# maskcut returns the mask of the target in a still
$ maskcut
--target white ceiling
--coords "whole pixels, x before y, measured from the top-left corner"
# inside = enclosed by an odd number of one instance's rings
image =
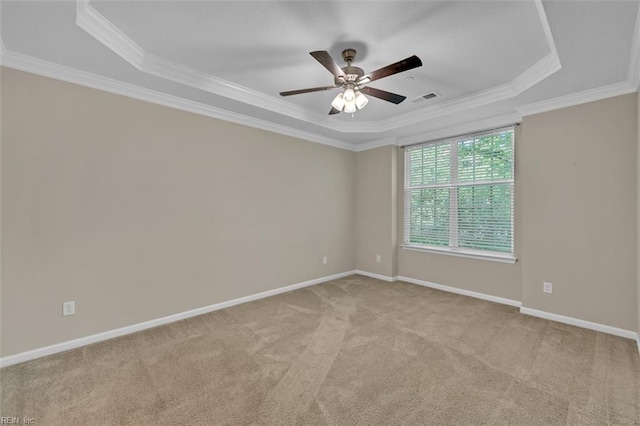
[[[33,2],[1,1],[2,65],[13,67],[302,138],[357,150],[382,144],[414,142],[460,130],[477,130],[518,120],[521,115],[635,91],[640,72],[639,2],[588,1],[438,1],[207,1],[197,2],[177,1],[113,2],[97,1]],[[424,66],[373,82],[370,86],[408,96],[399,106],[372,97],[366,108],[354,114],[326,115],[337,90],[281,98],[278,92],[333,84],[333,76],[309,55],[310,50],[327,50],[343,66],[340,52],[350,46],[358,51],[354,64],[369,72],[415,54],[421,58]],[[420,103],[412,101],[433,90],[441,97]]]

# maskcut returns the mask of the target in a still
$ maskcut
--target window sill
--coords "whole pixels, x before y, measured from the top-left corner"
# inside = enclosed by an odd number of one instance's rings
[[[513,254],[489,254],[463,250],[447,249],[443,248],[441,249],[428,247],[407,245],[404,245],[400,247],[405,250],[416,251],[431,253],[454,256],[474,259],[485,260],[503,263],[513,264],[518,260]]]

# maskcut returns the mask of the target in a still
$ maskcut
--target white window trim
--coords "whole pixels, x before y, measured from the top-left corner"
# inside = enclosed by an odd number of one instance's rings
[[[408,238],[408,227],[406,221],[406,210],[408,207],[406,194],[407,190],[408,157],[405,151],[404,158],[404,202],[403,227],[404,243],[400,248],[410,251],[415,251],[438,254],[504,263],[513,264],[517,261],[515,250],[515,216],[511,222],[513,240],[512,241],[512,252],[508,253],[477,250],[450,246],[446,247],[438,246],[416,245],[407,244]],[[439,142],[456,140],[465,137],[475,137],[495,132],[501,130],[511,129],[513,131],[512,150],[515,159],[515,125],[507,126],[498,129],[494,129],[430,141],[413,145],[422,145]],[[515,161],[512,164],[512,179],[503,183],[512,183],[512,190],[515,189]],[[462,186],[457,184],[457,174],[454,173],[453,179],[451,183],[441,185],[442,187]],[[457,233],[457,229],[453,230],[449,229],[449,233]],[[515,194],[512,194],[512,203],[515,202]],[[439,187],[439,185],[429,185],[430,188]],[[452,144],[455,148],[457,148],[457,144]],[[470,183],[470,185],[477,185],[477,183]],[[493,183],[502,183],[500,180]],[[411,189],[419,189],[419,186]],[[457,241],[457,237],[453,241]],[[457,223],[457,220],[452,223]]]
[[[517,260],[516,254],[482,251],[475,251],[466,249],[424,246],[402,245],[401,248],[410,251],[415,251],[438,254],[475,259],[491,261],[503,263],[514,264]]]

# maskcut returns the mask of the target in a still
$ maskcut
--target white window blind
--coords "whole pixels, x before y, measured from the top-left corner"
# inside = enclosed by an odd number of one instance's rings
[[[453,252],[513,258],[514,186],[514,127],[505,128],[407,147],[405,153],[405,189],[404,244],[409,247],[424,248]]]

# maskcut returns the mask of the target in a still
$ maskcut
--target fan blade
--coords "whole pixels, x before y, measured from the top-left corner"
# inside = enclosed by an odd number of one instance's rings
[[[363,76],[358,79],[358,84],[364,84],[395,74],[399,73],[422,66],[422,61],[416,56],[414,55],[403,60],[379,69]]]
[[[346,80],[346,76],[343,71],[333,59],[327,51],[314,51],[309,53],[312,56],[330,72],[333,74],[336,79],[341,78]]]
[[[325,86],[321,87],[317,87],[305,89],[296,90],[290,91],[280,92],[281,97],[282,96],[288,96],[306,93],[316,92],[320,91],[329,90],[337,88],[336,86]]]
[[[333,115],[338,114],[342,111],[337,109],[333,107],[332,107],[329,113],[329,115]]]
[[[396,104],[403,102],[407,97],[400,95],[382,90],[370,87],[363,87],[359,90],[365,94]]]

